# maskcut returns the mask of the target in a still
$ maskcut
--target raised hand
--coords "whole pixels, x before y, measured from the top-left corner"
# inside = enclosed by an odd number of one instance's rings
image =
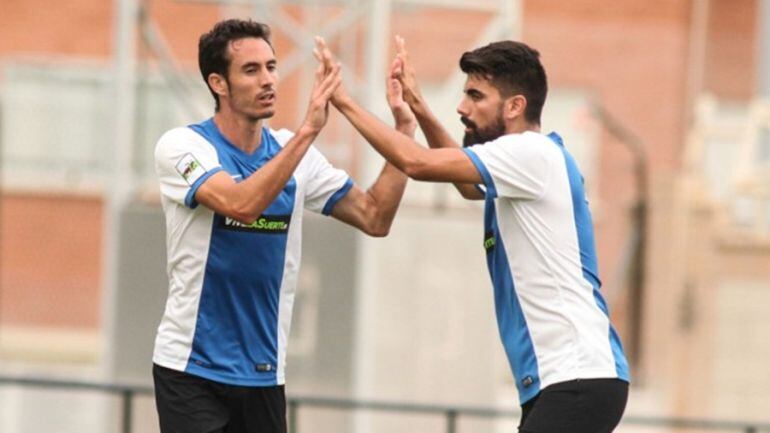
[[[335,61],[331,52],[326,44],[324,39],[320,37],[315,38],[316,47],[313,52],[316,58],[327,70],[335,67],[340,68],[340,64]],[[330,100],[335,106],[349,97],[346,89],[343,84],[340,84],[332,94]]]
[[[340,64],[335,64],[327,63],[319,59],[319,64],[315,73],[315,79],[304,124],[316,132],[320,131],[326,123],[328,119],[328,104],[332,95],[341,85]],[[316,42],[320,39],[316,37]]]
[[[417,119],[407,103],[403,99],[402,87],[399,81],[393,77],[388,77],[386,87],[387,91],[386,93],[388,104],[394,117],[396,129],[412,137],[417,126]]]
[[[414,70],[411,66],[409,55],[406,49],[404,37],[399,36],[395,36],[396,56],[391,66],[391,77],[399,81],[402,88],[403,100],[413,107],[422,100],[422,96],[420,92],[417,84]]]

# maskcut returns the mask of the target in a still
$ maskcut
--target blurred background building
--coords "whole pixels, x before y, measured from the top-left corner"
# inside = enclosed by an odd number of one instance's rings
[[[394,53],[392,35],[404,35],[427,99],[459,140],[462,127],[455,112],[464,79],[456,64],[462,52],[504,37],[523,40],[540,51],[551,87],[544,113],[544,130],[559,130],[585,175],[595,221],[604,293],[631,360],[634,378],[628,414],[769,420],[770,370],[764,368],[770,347],[770,135],[770,3],[766,0],[573,0],[359,0],[260,1],[256,0],[0,0],[0,373],[149,383],[151,348],[166,296],[164,230],[152,164],[153,145],[164,130],[210,117],[214,105],[197,69],[197,38],[222,18],[249,17],[272,25],[281,76],[277,114],[269,125],[294,129],[302,119],[313,75],[312,35],[324,35],[343,63],[346,83],[356,98],[389,123],[384,95],[385,72]],[[371,239],[325,217],[306,215],[303,266],[295,310],[287,370],[289,394],[513,408],[517,404],[516,392],[497,334],[490,284],[482,254],[482,208],[461,199],[450,185],[411,183],[389,238]],[[0,432],[94,432],[113,431],[115,402],[96,393],[64,393],[0,386]],[[316,144],[327,157],[365,188],[383,164],[336,112]],[[307,411],[302,420],[322,431],[441,431],[440,420],[422,417]],[[157,432],[152,399],[137,401],[137,431]],[[516,431],[512,422],[466,423],[461,431]]]

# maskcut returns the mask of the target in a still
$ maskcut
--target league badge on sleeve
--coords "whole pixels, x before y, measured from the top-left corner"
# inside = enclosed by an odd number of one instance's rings
[[[185,180],[189,185],[193,185],[200,177],[206,173],[206,171],[196,158],[191,153],[187,153],[178,162],[175,167],[177,171]]]

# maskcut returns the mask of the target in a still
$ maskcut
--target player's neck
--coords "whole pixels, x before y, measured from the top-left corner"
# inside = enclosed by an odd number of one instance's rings
[[[506,134],[518,134],[523,133],[529,131],[540,133],[541,132],[541,128],[539,124],[527,122],[523,117],[518,117],[506,124]]]
[[[254,120],[237,115],[223,106],[219,111],[215,113],[213,120],[222,135],[232,144],[247,154],[251,154],[261,145],[262,131],[262,119]]]

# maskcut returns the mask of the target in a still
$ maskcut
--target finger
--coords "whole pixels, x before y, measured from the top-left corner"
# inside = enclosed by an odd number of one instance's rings
[[[401,54],[405,52],[404,40],[400,35],[396,35],[395,37],[396,53]]]
[[[407,62],[409,58],[409,54],[406,48],[405,40],[402,36],[397,36],[396,45],[398,57],[401,57],[405,64]]]
[[[390,80],[391,89],[398,95],[402,94],[401,93],[402,89],[401,83],[397,80],[395,79],[391,79],[393,80]]]
[[[403,63],[400,58],[395,58],[391,65],[391,67],[390,78],[394,78],[399,79],[403,76]]]
[[[317,35],[314,39],[316,46],[314,50],[314,55],[319,62],[323,63],[326,68],[329,69],[331,68],[328,55],[324,52],[328,50],[326,49],[325,42],[323,38]]]
[[[318,95],[323,98],[328,98],[338,86],[341,81],[341,66],[338,64],[333,66],[332,70],[325,76],[318,89]]]
[[[319,85],[323,80],[326,71],[324,70],[326,69],[322,63],[319,63],[318,67],[316,68],[315,75],[315,87],[318,87]]]
[[[320,36],[316,36],[315,41],[316,39],[316,45],[317,49],[320,54],[321,59],[327,67],[327,68],[331,68],[333,65],[333,57],[324,39]]]
[[[316,70],[316,76],[314,90],[314,94],[318,94],[323,91],[320,89],[324,86],[324,82],[328,77],[329,75],[333,73],[334,66],[325,61],[320,61]],[[316,41],[322,41],[322,39],[316,36]],[[318,52],[320,56],[321,55],[319,50],[314,50],[314,52]]]
[[[400,96],[402,91],[402,87],[400,83],[397,79],[391,79],[393,78],[389,79],[388,78],[387,87],[388,93],[389,95]]]
[[[335,63],[334,58],[330,49],[324,43],[323,48],[322,55],[326,64],[330,66],[331,66]]]
[[[393,108],[400,106],[403,100],[402,94],[402,90],[400,84],[397,80],[390,80],[387,87],[387,97],[388,103],[392,109]]]
[[[326,83],[327,85],[320,95],[323,100],[327,100],[331,98],[331,96],[337,89],[342,83],[342,78],[338,70],[337,72],[329,75],[330,80]]]

